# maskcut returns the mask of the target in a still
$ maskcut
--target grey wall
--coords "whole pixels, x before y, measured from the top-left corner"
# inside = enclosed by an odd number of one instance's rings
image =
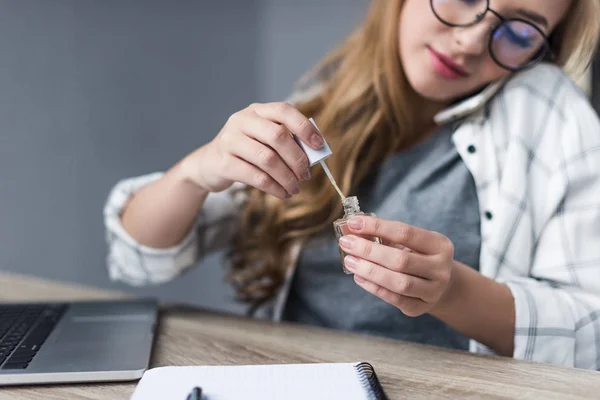
[[[121,178],[166,169],[183,156],[216,135],[228,115],[254,101],[273,101],[286,97],[294,80],[358,23],[368,0],[203,0],[0,0],[0,269],[118,289],[233,311],[242,309],[231,302],[229,289],[221,284],[222,274],[217,255],[183,278],[159,287],[136,289],[108,281],[106,270],[102,207],[109,189]]]
[[[257,58],[259,66],[257,80],[260,99],[264,101],[277,101],[288,95],[292,82],[322,57],[361,21],[370,0],[262,0],[263,6],[260,15],[260,51]]]

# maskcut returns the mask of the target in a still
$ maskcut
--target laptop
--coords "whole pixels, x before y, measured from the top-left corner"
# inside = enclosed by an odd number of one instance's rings
[[[139,379],[148,367],[157,324],[158,305],[155,299],[128,299],[124,300],[78,301],[58,303],[44,303],[0,304],[0,386],[60,383],[111,381],[123,381]]]

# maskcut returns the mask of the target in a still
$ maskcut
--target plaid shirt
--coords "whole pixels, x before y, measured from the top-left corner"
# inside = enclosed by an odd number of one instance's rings
[[[467,116],[454,122],[453,143],[475,179],[481,215],[481,236],[480,273],[507,285],[513,293],[516,318],[514,333],[514,358],[600,370],[600,122],[584,93],[555,65],[542,64],[511,77],[492,97]],[[119,217],[128,198],[143,186],[163,176],[161,172],[122,180],[111,191],[104,210],[108,248],[107,263],[111,278],[135,285],[156,284],[173,279],[209,252],[226,248],[234,231],[243,198],[233,199],[228,191],[209,195],[195,227],[180,244],[168,249],[154,249],[139,245],[121,226]],[[287,280],[270,310],[274,319],[278,320],[285,301],[300,248],[300,244],[292,248],[292,259]],[[492,351],[479,343],[471,340],[471,352],[488,353]]]

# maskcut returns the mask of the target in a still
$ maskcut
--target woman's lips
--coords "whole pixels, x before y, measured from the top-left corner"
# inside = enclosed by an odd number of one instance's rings
[[[454,62],[448,57],[436,51],[432,48],[428,47],[429,52],[431,56],[434,70],[443,77],[447,79],[457,79],[466,77],[470,74],[461,66]]]

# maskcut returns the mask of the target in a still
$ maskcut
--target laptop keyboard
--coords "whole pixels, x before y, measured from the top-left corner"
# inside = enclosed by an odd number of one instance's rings
[[[4,370],[13,369],[26,369],[48,336],[63,315],[67,307],[65,304],[56,304],[18,304],[0,305],[0,369]]]

